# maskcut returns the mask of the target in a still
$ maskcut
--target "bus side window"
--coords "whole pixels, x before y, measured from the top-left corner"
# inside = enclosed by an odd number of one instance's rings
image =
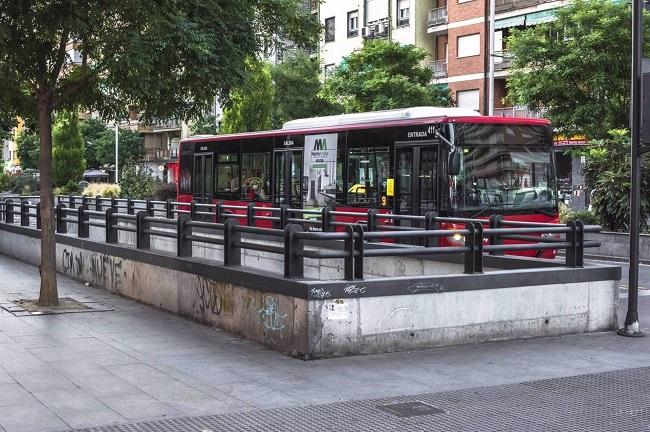
[[[219,154],[217,160],[216,192],[219,198],[234,199],[238,199],[240,187],[238,156],[235,152],[230,154]]]
[[[271,154],[266,152],[261,153],[243,153],[242,158],[241,189],[242,199],[254,201],[264,201],[270,199],[270,176]]]

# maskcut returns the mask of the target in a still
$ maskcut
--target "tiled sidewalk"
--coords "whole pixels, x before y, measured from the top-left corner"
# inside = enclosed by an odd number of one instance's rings
[[[60,295],[81,299],[91,299],[116,311],[58,315],[17,317],[0,310],[0,431],[52,431],[174,417],[207,415],[273,408],[279,408],[447,391],[609,371],[650,365],[650,338],[631,340],[610,333],[442,348],[417,352],[323,360],[307,362],[289,358],[237,337],[67,279],[60,277]],[[36,268],[0,255],[0,303],[24,297],[35,298],[38,291],[38,272]],[[641,297],[641,306],[648,310],[647,297]]]

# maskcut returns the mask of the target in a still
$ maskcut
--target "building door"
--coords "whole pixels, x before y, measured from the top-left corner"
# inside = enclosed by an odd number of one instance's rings
[[[203,203],[211,203],[214,193],[214,157],[213,153],[200,153],[194,155],[194,170],[192,178],[193,180],[193,198],[196,202]]]
[[[273,201],[276,206],[286,204],[291,208],[302,208],[303,200],[303,187],[302,183],[303,173],[303,149],[283,149],[274,151],[274,166],[273,170],[274,176]]]

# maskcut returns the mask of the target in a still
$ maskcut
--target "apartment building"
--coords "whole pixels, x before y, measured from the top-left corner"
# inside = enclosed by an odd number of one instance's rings
[[[489,0],[327,0],[318,7],[319,18],[325,29],[319,55],[326,75],[348,54],[361,47],[366,38],[383,38],[405,44],[413,44],[425,50],[430,56],[426,64],[433,70],[434,82],[448,86],[458,106],[476,110],[486,115],[488,111],[489,68]],[[567,0],[495,0],[495,52],[493,57],[495,65],[494,97],[495,103],[495,115],[516,116],[533,116],[538,114],[529,112],[524,108],[508,106],[503,102],[506,92],[506,81],[512,61],[507,52],[506,39],[513,29],[536,25],[553,19],[553,11],[565,4]]]

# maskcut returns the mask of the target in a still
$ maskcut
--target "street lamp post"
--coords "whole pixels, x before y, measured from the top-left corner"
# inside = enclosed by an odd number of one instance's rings
[[[642,75],[642,40],[643,0],[633,0],[632,17],[632,66],[631,89],[631,108],[630,112],[631,120],[631,181],[630,204],[630,235],[628,308],[623,329],[619,329],[618,334],[623,336],[634,337],[641,337],[645,335],[639,330],[638,309],[638,287],[640,212],[641,160],[642,126],[643,120],[642,105],[643,84]]]
[[[119,182],[119,127],[116,119],[115,126],[115,183],[118,184]]]

